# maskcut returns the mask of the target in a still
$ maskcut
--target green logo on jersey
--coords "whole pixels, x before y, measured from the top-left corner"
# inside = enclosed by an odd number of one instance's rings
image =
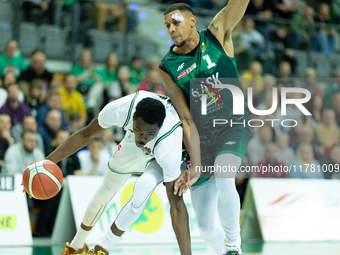
[[[204,53],[206,52],[207,47],[205,43],[202,43],[201,46],[201,52]]]

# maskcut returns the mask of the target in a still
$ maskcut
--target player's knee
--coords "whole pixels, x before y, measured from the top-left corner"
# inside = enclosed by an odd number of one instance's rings
[[[93,199],[91,203],[96,205],[100,206],[107,203],[112,199],[115,194],[117,190],[118,189],[114,186],[109,186],[103,183],[102,183]]]
[[[132,200],[132,205],[135,207],[139,207],[148,200],[150,196],[154,190],[156,186],[156,185],[151,182],[141,181],[137,180],[137,181],[134,188]]]
[[[208,237],[213,236],[212,234],[215,230],[215,226],[205,219],[206,220],[200,220],[202,221],[198,222],[198,226],[200,230],[201,234],[203,237],[205,239],[210,238]]]

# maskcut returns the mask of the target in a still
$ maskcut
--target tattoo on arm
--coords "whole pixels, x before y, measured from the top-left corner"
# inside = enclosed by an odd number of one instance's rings
[[[214,33],[218,33],[220,24],[218,24],[222,18],[222,17],[225,13],[226,7],[224,7],[213,19],[210,25],[208,26],[214,30],[210,32]]]

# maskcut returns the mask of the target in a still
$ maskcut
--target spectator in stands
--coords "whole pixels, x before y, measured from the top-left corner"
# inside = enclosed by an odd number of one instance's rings
[[[6,150],[14,143],[14,138],[13,140],[10,130],[11,132],[11,123],[10,116],[6,114],[0,114],[0,172],[1,174],[1,169],[3,165],[3,161]]]
[[[142,90],[156,93],[157,94],[166,95],[166,91],[164,86],[160,80],[159,74],[158,70],[151,70],[153,71],[149,71],[148,76],[141,82],[139,88],[138,86],[138,90]]]
[[[113,53],[111,53],[108,57],[106,63],[106,67],[102,70],[100,71],[100,75],[101,75],[105,90],[109,85],[109,84],[117,80],[117,72],[119,65],[119,60],[117,54]]]
[[[22,8],[23,12],[23,17],[24,21],[29,22],[37,22],[35,23],[41,22],[38,24],[51,23],[52,19],[52,9],[51,3],[50,5],[51,0],[23,0]],[[36,10],[40,12],[37,16],[38,17],[34,17],[34,10]]]
[[[233,31],[232,36],[235,58],[238,59],[238,66],[237,64],[239,71],[240,74],[243,70],[247,70],[249,69],[251,64],[254,60],[254,56],[252,52],[244,47],[244,44],[242,40],[241,36],[243,32],[243,23],[241,20],[236,26]]]
[[[255,29],[255,25],[254,20],[250,19],[246,19],[244,20],[243,21],[243,30],[240,35],[244,49],[253,52],[256,60],[260,59],[262,53],[264,52],[265,40],[263,36],[260,32]]]
[[[95,5],[97,18],[97,29],[103,30],[106,28],[117,31],[122,32],[132,33],[136,31],[138,23],[137,11],[129,8],[128,4],[124,1],[116,1],[118,2],[111,1],[108,4],[107,1],[99,0],[100,1],[95,1]],[[110,19],[107,18],[112,18]]]
[[[335,114],[336,122],[339,128],[340,128],[340,93],[336,93],[335,95],[334,93],[333,102],[333,107]],[[322,101],[322,98],[321,99]]]
[[[37,119],[38,126],[42,126],[49,111],[54,110],[58,110],[60,113],[62,117],[62,127],[66,129],[68,126],[66,119],[65,113],[61,108],[61,96],[59,92],[54,92],[52,91],[48,93],[46,101],[43,105],[38,108],[36,119]]]
[[[14,74],[16,78],[18,78],[20,74],[26,67],[25,61],[23,56],[19,54],[18,50],[17,41],[13,40],[10,40],[6,45],[5,52],[2,54],[0,54],[0,74],[2,78],[6,73],[12,73]]]
[[[104,103],[104,106],[108,101],[108,95],[107,90],[111,83],[115,82],[117,79],[117,73],[119,65],[119,61],[118,57],[115,53],[111,53],[108,58],[106,62],[106,67],[102,70],[100,72],[103,84],[103,102],[101,102],[101,107]]]
[[[73,113],[77,113],[80,117],[82,122],[85,124],[87,119],[86,106],[84,100],[84,99],[81,93],[75,90],[75,89],[77,85],[77,81],[76,79],[73,75],[69,74],[65,76],[65,82],[64,86],[60,89],[61,103],[61,108],[66,114],[67,120],[69,120],[70,115]]]
[[[333,106],[333,95],[336,93],[340,93],[340,70],[338,70],[336,76],[336,78],[329,84],[325,87],[324,96],[323,101],[324,99],[325,107],[326,108],[332,108]]]
[[[68,125],[69,125],[68,129],[71,134],[79,130],[85,126],[85,125],[82,118],[76,113],[71,113],[69,117],[69,120]]]
[[[293,48],[297,50],[303,49],[307,49],[308,46],[310,41],[310,35],[314,33],[314,29],[313,25],[314,21],[314,11],[313,7],[309,6],[304,6],[303,9],[303,13],[299,12],[295,13],[292,19],[293,20],[293,24],[291,27],[292,30]]]
[[[27,130],[30,130],[36,132],[36,143],[38,147],[41,151],[45,151],[44,148],[44,144],[43,139],[40,133],[37,133],[38,129],[38,125],[36,119],[32,116],[25,116],[22,121],[21,125],[17,125],[11,129],[11,132],[13,136],[14,140],[15,144],[16,143],[20,142],[21,137],[23,132]]]
[[[292,50],[293,46],[293,42],[290,35],[289,37],[288,35],[288,31],[286,26],[282,25],[280,25],[273,31],[270,34],[269,46],[271,50],[275,55],[276,59],[276,64],[272,65],[273,66],[278,66],[282,61],[286,61],[290,63],[292,70],[293,74],[297,63],[295,58],[294,55],[294,51]],[[275,73],[278,71],[273,68],[271,73]]]
[[[263,89],[259,91],[253,99],[254,101],[254,106],[256,106],[258,105],[266,99],[264,98],[268,98],[268,94],[272,95],[273,91],[273,88],[276,84],[276,80],[274,76],[267,74],[263,76]],[[243,85],[243,80],[241,80],[242,82],[242,87]]]
[[[270,143],[266,145],[264,158],[258,163],[258,166],[259,172],[253,172],[251,173],[251,177],[257,177],[264,178],[262,177],[269,178],[287,178],[288,174],[282,170],[279,169],[283,169],[284,163],[277,159],[277,148],[276,144],[272,143]],[[270,171],[269,168],[273,166],[273,169],[277,169],[280,171]]]
[[[131,63],[129,68],[130,70],[130,79],[133,86],[137,89],[137,88],[140,84],[140,83],[145,77],[146,76],[145,71],[143,67],[143,60],[141,57],[137,56],[136,56],[132,58]],[[158,66],[159,62],[157,62],[157,69],[155,70],[158,70]]]
[[[80,170],[80,163],[78,158],[76,154],[73,154],[68,157],[57,163],[63,173],[64,178],[68,175],[73,175],[75,171]],[[48,153],[49,154],[53,151],[67,139],[70,135],[70,134],[67,130],[63,129],[59,129],[56,133],[54,140],[53,145]]]
[[[32,116],[36,117],[37,115],[38,108],[44,103],[44,97],[42,94],[42,88],[43,84],[39,83],[41,82],[37,80],[33,80],[30,84],[29,87],[28,94],[25,101],[31,109]]]
[[[75,0],[52,0],[53,2],[53,24],[56,26],[61,26],[63,17],[64,11],[72,14],[75,15],[75,11],[74,13],[72,13],[73,7]]]
[[[109,155],[107,150],[103,150],[104,145],[102,139],[97,137],[93,139],[92,139],[89,144],[88,146],[88,150],[83,150],[77,153],[78,158],[79,158],[81,169],[81,171],[75,171],[76,176],[77,175],[103,175],[106,173],[107,163],[110,159],[111,155],[110,154]]]
[[[298,87],[301,87],[306,89],[310,91],[312,95],[314,95],[316,87],[317,82],[315,69],[308,67],[310,68],[306,68],[305,73],[305,79],[303,79],[300,83]]]
[[[318,28],[316,33],[312,36],[312,50],[316,51],[320,51],[324,54],[327,55],[335,53],[336,49],[336,38],[337,34],[335,29],[331,28]],[[330,11],[330,7],[328,3],[321,3],[319,6],[317,15],[315,19],[315,22],[328,24],[334,24],[333,20],[332,20]]]
[[[8,85],[7,90],[8,95],[7,99],[5,103],[0,109],[0,114],[4,114],[2,113],[8,114],[11,118],[11,124],[13,128],[16,124],[21,124],[22,121],[24,116],[31,115],[31,112],[29,107],[26,103],[22,102],[19,101],[18,96],[20,90],[19,89],[19,85],[15,83]]]
[[[13,73],[6,73],[3,78],[2,86],[3,84],[3,86],[0,91],[0,107],[4,105],[6,101],[8,96],[7,89],[8,85],[13,83],[17,83],[17,81]],[[18,96],[18,100],[21,102],[25,101],[24,100],[24,95],[22,91],[20,89]]]
[[[276,0],[274,5],[275,7],[275,15],[273,16],[278,16],[282,18],[289,19],[291,19],[294,14],[298,11],[299,7],[299,1],[297,0],[288,0],[290,1],[284,0]]]
[[[338,0],[331,0],[333,1],[329,1],[331,5],[332,15],[332,17],[336,24],[339,24],[340,22],[340,1]]]
[[[340,179],[340,149],[339,145],[334,147],[333,148],[329,155],[322,160],[321,163],[322,168],[325,179]]]
[[[254,15],[258,18],[264,19],[268,20],[273,18],[273,10],[272,1],[268,0],[251,0],[247,8],[246,13],[250,15]],[[263,35],[267,34],[266,33],[266,22],[264,21],[255,21],[256,27],[256,29]]]
[[[22,72],[18,79],[21,88],[25,96],[28,94],[29,84],[34,80],[38,80],[43,86],[42,90],[43,90],[42,94],[45,95],[49,89],[51,83],[53,79],[53,74],[46,69],[45,65],[46,59],[45,55],[42,51],[38,50],[37,50],[33,52],[32,57],[32,61],[31,65],[27,69]]]
[[[308,105],[307,106],[308,111],[311,112],[313,120],[314,120],[313,126],[315,126],[315,123],[321,122],[322,118],[322,114],[324,107],[324,103],[322,97],[318,95],[314,95],[312,99],[311,101],[310,99],[310,104]]]
[[[7,114],[0,114],[0,123],[1,137],[7,140],[7,141],[10,145],[14,143],[15,141],[12,136],[11,133],[11,127],[12,129],[11,121],[11,117]]]
[[[287,119],[291,119],[295,120],[304,117],[304,115],[302,111],[294,104],[288,104],[286,107],[287,114],[286,114],[285,118]],[[297,100],[302,98],[302,94],[300,93],[288,93],[287,96],[287,98],[291,99],[295,99]],[[290,129],[289,127],[285,127],[285,130],[289,131]]]
[[[302,143],[298,146],[297,151],[296,161],[288,175],[292,178],[318,178],[323,179],[324,177],[322,171],[318,171],[320,165],[319,161],[314,158],[313,148],[311,143]]]
[[[282,133],[276,137],[277,153],[277,159],[282,162],[287,166],[289,166],[293,163],[294,163],[295,154],[293,149],[290,147],[289,146],[289,135],[286,133]]]
[[[94,64],[92,60],[92,54],[90,50],[88,49],[84,49],[81,53],[78,64],[74,64],[73,68],[72,66],[71,74],[75,76],[77,80],[78,84],[77,89],[80,93],[82,93],[85,98],[85,101],[87,101],[87,95],[89,91],[89,89],[95,85],[96,83],[101,81],[101,77],[99,72],[94,66]]]
[[[147,69],[148,71],[155,70],[159,70],[159,67],[160,59],[156,56],[152,57],[151,57],[148,62]],[[145,73],[143,70],[142,75],[139,76],[143,79],[144,77],[145,79]]]
[[[316,130],[317,138],[321,145],[324,149],[325,151],[325,155],[329,153],[331,148],[338,143],[340,135],[339,129],[335,118],[335,113],[333,109],[325,109],[322,114],[322,122],[317,123]]]
[[[256,107],[257,110],[267,110],[272,108],[273,102],[273,91],[265,91],[268,92],[264,94],[262,98],[262,101],[257,104]],[[261,119],[265,119],[267,117],[265,116],[261,116]],[[279,107],[276,109],[280,109],[280,108],[279,104],[277,107]]]
[[[297,151],[297,147],[302,143],[308,143],[312,144],[314,157],[318,160],[320,159],[321,150],[319,146],[316,144],[314,132],[313,128],[310,126],[304,125],[298,129],[298,137],[296,141],[292,141],[291,143],[291,147],[295,150],[293,151]]]
[[[17,143],[8,148],[5,154],[3,167],[2,168],[2,174],[13,174],[18,173],[22,174],[28,165],[32,162],[44,158],[44,153],[40,149],[36,147],[36,133],[33,131],[27,130],[23,132],[22,137],[20,143]]]
[[[110,84],[109,88],[107,89],[108,99],[110,100],[114,100],[130,94],[130,91],[133,90],[133,86],[130,81],[130,76],[129,67],[127,66],[121,66],[118,70],[117,81],[114,82]]]
[[[118,144],[114,135],[114,129],[112,128],[107,128],[109,129],[105,129],[100,135],[101,138],[103,142],[104,148],[103,146],[103,150],[105,150],[110,154],[108,155],[113,155],[117,149],[118,148]]]
[[[291,74],[292,72],[290,63],[286,61],[282,61],[279,65],[277,81],[276,87],[277,85],[279,92],[281,88],[282,87],[295,87],[295,85],[293,79],[289,79],[291,78]]]
[[[2,168],[4,161],[3,161],[5,153],[9,147],[9,145],[6,139],[2,138],[1,129],[0,132],[0,175],[2,171]]]
[[[263,92],[263,85],[264,87],[262,76],[262,64],[256,61],[251,64],[250,70],[245,71],[242,75],[241,80],[242,87],[245,92],[247,91],[248,87],[252,87],[253,89],[253,98],[255,98],[262,90]]]
[[[323,99],[325,95],[325,84],[322,82],[317,82],[315,87],[314,94],[315,95],[320,95]]]
[[[45,120],[43,125],[38,127],[38,132],[42,135],[44,143],[45,153],[47,154],[51,149],[53,145],[52,142],[55,137],[58,130],[62,127],[61,125],[62,121],[61,119],[62,117],[60,111],[53,109],[48,112],[48,113]]]
[[[265,153],[265,149],[266,145],[273,142],[273,137],[274,137],[272,128],[269,125],[265,125],[259,128],[259,132],[258,134],[254,134],[252,138],[249,140],[247,149],[247,153],[249,157],[250,161],[252,165],[257,165],[260,160],[264,157]]]

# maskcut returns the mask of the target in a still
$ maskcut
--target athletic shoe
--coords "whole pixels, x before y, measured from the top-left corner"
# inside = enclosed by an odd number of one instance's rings
[[[240,252],[236,251],[229,251],[225,254],[228,255],[242,255]]]
[[[69,242],[67,242],[65,248],[60,255],[72,255],[70,254],[79,255],[86,255],[88,253],[89,249],[88,245],[85,242],[82,248],[78,249],[76,249],[70,246]]]
[[[97,245],[86,254],[88,255],[109,255],[109,252],[101,246],[99,245]]]

